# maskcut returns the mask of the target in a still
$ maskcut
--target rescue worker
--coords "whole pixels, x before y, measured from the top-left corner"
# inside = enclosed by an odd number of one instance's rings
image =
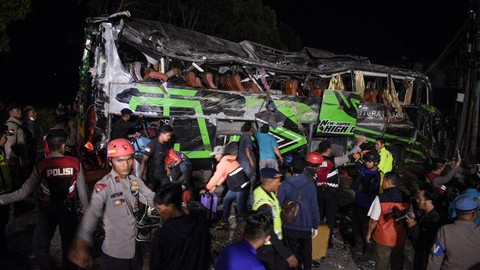
[[[38,189],[38,220],[33,239],[33,253],[36,257],[41,269],[51,269],[49,246],[51,240],[58,225],[62,241],[62,256],[65,269],[77,269],[67,258],[67,252],[71,244],[78,226],[80,206],[78,200],[79,197],[82,206],[88,207],[88,200],[84,176],[82,167],[78,159],[74,157],[64,156],[67,134],[60,130],[53,130],[47,135],[46,139],[52,154],[47,158],[40,161],[35,166],[31,175],[22,186],[21,188],[11,193],[0,196],[0,203],[2,205],[22,200],[33,191]]]
[[[266,242],[264,246],[260,247],[257,251],[257,256],[262,263],[264,264],[267,270],[280,270],[297,267],[298,261],[294,254],[282,243],[283,236],[281,214],[281,207],[279,202],[275,193],[277,192],[281,184],[281,180],[282,176],[281,172],[273,168],[264,168],[260,170],[261,178],[261,185],[254,190],[253,195],[254,201],[252,207],[252,211],[264,211],[270,214],[273,219],[273,231],[270,231],[270,240]]]
[[[316,184],[317,175],[316,173],[318,169],[318,168],[323,162],[323,157],[320,153],[316,152],[312,152],[307,155],[306,160],[306,165],[304,170],[302,174],[312,181]]]
[[[109,142],[107,146],[107,157],[112,167],[111,172],[96,183],[91,199],[91,203],[82,220],[69,256],[72,262],[83,268],[87,268],[91,263],[91,258],[89,254],[89,248],[92,244],[92,235],[96,228],[98,220],[103,217],[105,236],[102,246],[102,269],[110,269],[114,270],[123,269],[141,269],[142,265],[141,254],[136,253],[136,241],[137,231],[135,215],[138,211],[140,202],[154,208],[153,201],[155,194],[138,178],[131,174],[135,151],[128,139],[116,139]]]
[[[206,185],[206,189],[210,192],[214,192],[216,187],[222,185],[225,181],[227,184],[228,190],[223,200],[223,210],[221,219],[218,224],[219,228],[224,227],[228,224],[229,215],[230,217],[231,206],[235,199],[237,202],[238,220],[241,221],[245,218],[246,214],[245,208],[246,206],[247,193],[248,193],[247,189],[249,182],[242,168],[237,160],[236,153],[233,151],[228,151],[227,147],[216,146],[211,154],[215,158],[218,163],[215,172]]]
[[[168,151],[170,147],[170,141],[173,134],[173,128],[168,125],[162,125],[159,130],[158,138],[150,141],[145,149],[145,152],[142,159],[140,167],[140,175],[142,179],[146,179],[152,186],[150,187],[154,190],[170,182],[170,177],[171,172],[170,168],[166,165],[165,161]],[[145,170],[147,175],[145,176]]]
[[[453,178],[461,169],[460,165],[462,160],[459,151],[457,151],[457,158],[453,167],[448,173],[444,174],[445,169],[447,165],[446,160],[440,159],[435,159],[433,162],[433,166],[431,171],[427,174],[426,181],[439,190],[440,196],[437,207],[436,205],[437,210],[442,217],[447,217],[448,215],[449,199],[447,195],[447,189],[446,184],[450,182]]]
[[[138,120],[134,122],[130,122],[131,117],[133,113],[130,109],[126,108],[125,108],[121,110],[121,116],[112,126],[111,137],[112,141],[113,139],[122,138],[127,138],[128,136],[128,130],[132,128],[136,127],[140,125],[142,120],[143,120],[143,115],[141,112],[138,116]]]
[[[355,193],[352,217],[352,231],[355,238],[355,259],[364,260],[368,259],[372,253],[372,245],[368,245],[365,241],[365,237],[368,229],[369,222],[369,218],[367,215],[369,209],[373,201],[379,192],[379,187],[384,174],[378,170],[378,164],[380,160],[380,157],[378,153],[374,151],[370,151],[363,156],[363,163],[358,160],[355,161],[355,165],[359,171],[359,177],[352,186]]]
[[[403,270],[405,241],[407,236],[407,232],[406,227],[403,221],[410,208],[410,200],[397,186],[399,181],[399,177],[396,173],[390,172],[384,175],[383,186],[384,192],[376,196],[367,214],[370,218],[368,229],[365,239],[366,243],[370,245],[372,234],[375,241],[376,249],[376,262],[375,269],[386,269],[397,270]]]
[[[480,226],[475,223],[478,213],[478,200],[471,197],[463,197],[455,202],[455,207],[459,218],[452,224],[445,225],[439,229],[431,252],[429,258],[427,270],[446,269],[479,269],[480,265]]]
[[[360,145],[367,140],[364,136],[360,136],[357,140],[352,150],[346,155],[336,157],[332,156],[333,152],[331,146],[331,142],[327,140],[323,141],[319,144],[318,151],[323,157],[323,161],[317,171],[317,197],[320,214],[320,221],[322,222],[324,218],[326,218],[326,222],[330,229],[329,248],[333,247],[332,237],[334,233],[334,228],[336,215],[338,208],[338,190],[340,182],[339,173],[337,168],[350,160],[350,155],[361,151]]]
[[[375,148],[378,153],[380,156],[380,161],[378,165],[379,170],[385,173],[392,171],[393,165],[393,157],[390,151],[388,151],[385,147],[385,139],[382,137],[378,137],[380,138],[376,138],[375,144]]]

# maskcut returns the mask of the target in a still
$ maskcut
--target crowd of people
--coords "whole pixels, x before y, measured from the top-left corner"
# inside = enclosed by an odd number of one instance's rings
[[[339,207],[339,194],[344,187],[341,182],[346,176],[345,164],[355,164],[356,170],[350,175],[354,180],[351,187],[352,203],[351,227],[355,238],[352,248],[352,257],[359,261],[375,258],[375,269],[404,269],[405,244],[409,238],[415,251],[413,269],[480,269],[480,236],[479,197],[480,178],[477,172],[464,178],[466,191],[451,201],[447,195],[449,182],[461,171],[461,156],[458,152],[452,169],[446,172],[446,160],[434,160],[433,165],[413,197],[400,188],[401,180],[393,165],[394,158],[386,147],[384,138],[376,138],[373,150],[365,149],[366,138],[360,135],[346,154],[335,153],[332,141],[321,141],[316,150],[305,155],[295,155],[286,163],[268,124],[262,125],[258,132],[252,123],[246,122],[239,131],[241,135],[239,143],[215,146],[211,154],[217,166],[207,183],[195,183],[192,174],[192,163],[185,154],[172,149],[174,129],[166,124],[160,126],[157,134],[141,149],[135,146],[137,139],[130,130],[142,123],[143,115],[132,121],[132,110],[122,110],[122,115],[112,126],[111,138],[106,148],[106,159],[112,170],[96,183],[90,196],[87,191],[82,164],[78,158],[78,138],[71,120],[60,113],[55,121],[55,125],[44,137],[44,154],[40,158],[31,143],[40,140],[35,128],[36,110],[30,106],[23,108],[14,102],[6,107],[10,118],[2,126],[0,144],[0,254],[8,254],[5,231],[10,215],[18,209],[13,203],[22,201],[33,192],[37,207],[37,222],[32,242],[34,259],[40,269],[53,269],[49,251],[51,238],[58,226],[62,241],[63,269],[89,268],[92,263],[91,249],[94,244],[93,238],[101,220],[104,233],[101,263],[102,269],[142,269],[144,262],[138,242],[140,216],[154,208],[158,215],[158,224],[152,232],[148,263],[150,269],[309,269],[319,263],[312,259],[312,244],[321,224],[328,226],[329,235],[324,235],[327,248],[333,248]],[[242,226],[242,239],[230,244],[214,259],[211,249],[211,229],[228,229],[231,215],[236,216],[237,225]],[[208,205],[188,204],[199,199],[201,193],[222,193],[222,213],[215,222],[207,219]],[[299,206],[292,221],[281,217],[285,202],[296,202]]]

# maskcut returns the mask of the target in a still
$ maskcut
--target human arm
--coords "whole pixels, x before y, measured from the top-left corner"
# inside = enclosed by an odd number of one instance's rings
[[[439,187],[442,185],[446,184],[451,181],[452,178],[457,174],[460,169],[460,167],[458,166],[454,166],[446,175],[442,176],[435,177],[433,181],[433,185],[437,187]]]
[[[80,170],[77,177],[77,180],[76,184],[78,192],[78,196],[83,207],[83,209],[87,209],[89,205],[88,199],[88,195],[86,185],[83,168],[81,164],[79,164]]]
[[[69,252],[69,259],[75,264],[83,268],[88,268],[91,264],[91,257],[89,253],[89,247],[92,246],[92,234],[96,228],[96,224],[103,214],[104,207],[107,199],[106,183],[100,182],[95,185],[94,191],[92,194],[91,202],[83,217],[78,229],[77,234],[74,240],[71,248]]]
[[[366,138],[364,136],[360,136],[356,141],[355,144],[351,150],[345,155],[337,157],[334,158],[335,166],[336,167],[337,167],[341,166],[350,161],[350,155],[354,154],[355,153],[361,152],[360,144],[364,144],[362,143],[366,141]]]
[[[147,155],[143,155],[142,161],[141,162],[138,176],[141,180],[145,180],[145,171],[148,163],[149,157]]]
[[[221,185],[226,179],[227,172],[226,171],[226,162],[223,158],[217,165],[215,173],[213,175],[210,179],[205,188],[211,192],[213,192],[215,188],[215,187]]]
[[[249,147],[246,147],[245,150],[245,152],[250,164],[250,166],[252,169],[255,165],[254,160],[253,158]]]
[[[428,259],[428,263],[427,270],[440,270],[445,256],[446,248],[445,241],[445,237],[443,228],[440,228],[438,232]]]
[[[311,184],[308,191],[306,191],[311,193],[310,200],[310,208],[312,211],[312,229],[317,230],[320,223],[320,214],[318,206],[317,195],[316,187],[314,183],[312,182],[310,182]]]
[[[278,161],[281,163],[283,163],[283,161],[284,161],[280,151],[278,147],[279,146],[275,147],[274,146],[274,151],[277,157],[278,157]]]
[[[377,195],[371,205],[367,215],[368,216],[370,217],[367,233],[365,239],[366,243],[371,243],[371,240],[372,234],[377,225],[379,217],[380,217],[381,213],[381,209],[380,202],[378,197]]]
[[[36,167],[35,167],[32,172],[30,176],[22,186],[17,190],[8,194],[0,195],[0,204],[2,205],[9,204],[11,203],[20,201],[24,199],[37,188],[40,184],[41,179],[40,178],[37,171]]]
[[[150,207],[155,207],[154,200],[155,194],[151,189],[147,187],[143,181],[138,181],[139,189],[142,196],[139,196],[139,198],[140,202]]]
[[[378,221],[371,218],[370,217],[367,233],[365,239],[366,243],[371,243],[371,240],[372,234],[377,225]]]

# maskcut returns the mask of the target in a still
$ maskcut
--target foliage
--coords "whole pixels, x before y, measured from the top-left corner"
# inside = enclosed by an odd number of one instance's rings
[[[280,25],[281,32],[277,26],[276,14],[272,9],[264,5],[261,0],[225,0],[221,1],[215,0],[86,0],[86,4],[90,11],[90,16],[100,16],[104,14],[110,14],[124,10],[129,10],[133,16],[138,18],[162,21],[174,25],[236,42],[247,40],[280,49],[300,50],[301,46],[300,38],[286,25]]]
[[[31,0],[2,0],[0,3],[0,52],[5,52],[9,51],[9,39],[6,31],[7,27],[10,22],[16,21],[24,19],[26,15],[30,12],[31,8]]]

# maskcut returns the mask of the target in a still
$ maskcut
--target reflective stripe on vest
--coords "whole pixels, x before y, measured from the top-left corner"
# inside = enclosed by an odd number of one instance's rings
[[[252,208],[252,210],[257,211],[262,205],[266,204],[271,206],[272,213],[274,222],[273,227],[274,231],[278,238],[278,239],[283,240],[281,214],[280,216],[281,208],[279,202],[276,196],[273,192],[270,192],[271,197],[267,194],[265,190],[260,186],[255,189],[253,193],[254,201]],[[269,241],[264,244],[267,245],[273,244]]]

